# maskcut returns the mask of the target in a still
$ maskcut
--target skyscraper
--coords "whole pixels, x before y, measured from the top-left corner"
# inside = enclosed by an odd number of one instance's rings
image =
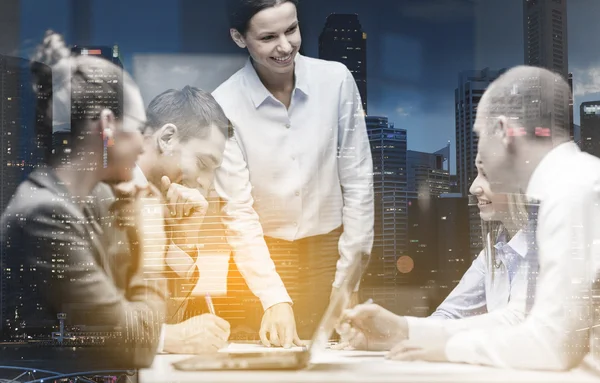
[[[567,28],[567,0],[523,0],[524,57],[527,65],[537,66],[545,68],[561,74],[565,80],[568,78],[568,51]]]
[[[408,253],[414,260],[414,268],[413,277],[422,287],[437,286],[433,295],[432,309],[436,307],[456,285],[471,263],[471,258],[469,252],[469,218],[467,204],[467,199],[458,194],[441,194],[438,198],[428,199],[422,198],[411,200],[408,207],[409,215],[409,225],[408,232],[409,238]]]
[[[482,70],[466,71],[460,73],[458,87],[455,91],[456,138],[457,179],[461,195],[466,198],[470,186],[476,177],[477,173],[475,162],[477,151],[477,137],[473,130],[478,104],[483,94],[491,82],[500,76],[506,69],[492,70],[486,68]],[[478,254],[481,248],[481,231],[479,215],[476,206],[470,208],[470,228],[471,238],[470,242],[471,254],[474,258]]]
[[[569,98],[569,122],[570,138],[575,141],[576,132],[575,134],[574,113],[574,105],[573,82],[573,75],[572,73],[568,73],[568,83],[570,91]]]
[[[567,0],[523,0],[524,59],[527,65],[542,67],[558,73],[569,83],[571,89],[569,110],[556,111],[566,116],[569,123],[570,137],[574,138],[573,107],[572,75],[568,71],[568,49],[567,26]]]
[[[51,97],[51,82],[43,84],[38,84],[38,93],[34,92],[30,65],[50,72],[50,68],[43,64],[15,57],[0,55],[0,123],[2,135],[0,146],[0,163],[2,172],[0,190],[0,213],[4,211],[20,182],[36,167],[44,164],[49,155],[50,147],[51,127],[43,117],[44,110],[38,110],[36,106],[39,98]],[[5,266],[4,252],[0,256],[1,263],[0,276],[0,332],[7,323],[6,301],[12,297],[7,296],[5,288],[7,278],[21,278],[21,272]]]
[[[456,166],[458,182],[460,188],[460,192],[463,196],[467,196],[469,187],[476,176],[475,159],[477,151],[477,137],[473,130],[473,125],[475,121],[477,106],[483,94],[489,85],[505,71],[505,69],[497,70],[493,70],[486,68],[482,70],[474,70],[461,72],[458,77],[458,86],[455,91],[456,156]]]
[[[319,37],[319,58],[326,60],[335,61],[345,64],[352,74],[358,87],[365,113],[367,113],[367,58],[366,49],[367,35],[363,31],[357,14],[337,14],[333,13],[327,17],[325,26]]]
[[[392,286],[398,284],[406,283],[407,278],[397,271],[397,260],[405,254],[407,246],[408,214],[407,210],[409,197],[417,194],[407,192],[406,155],[407,149],[407,130],[398,129],[384,117],[369,116],[366,120],[373,159],[375,206],[375,237],[370,266],[365,281],[373,280],[380,284]]]
[[[586,152],[596,156],[600,158],[600,101],[583,102],[580,107],[581,128],[581,149]]]
[[[70,121],[54,121],[52,144],[53,151],[58,154],[65,153],[70,150],[70,125],[71,121],[85,118],[84,112],[76,99],[82,98],[71,97]],[[109,61],[123,69],[118,46],[109,47],[105,46],[80,46],[76,45],[71,49],[73,54],[78,55],[88,55],[95,56]],[[103,72],[103,68],[99,67],[94,72],[93,78],[89,78],[87,82],[93,82],[99,79],[108,82],[116,81],[120,84],[119,91],[112,95],[112,101],[114,109],[117,113],[121,109],[123,92],[122,89],[122,72],[119,76],[108,75]],[[73,95],[83,92],[94,92],[84,84],[72,84],[71,93]],[[100,112],[100,105],[94,112]]]
[[[442,194],[450,192],[450,183],[449,164],[446,170],[443,163],[449,159],[449,143],[448,146],[434,153],[427,153],[407,150],[407,184],[408,190],[417,192],[419,198],[424,198],[437,197]]]
[[[470,245],[469,243],[471,234],[467,229],[468,222],[471,220],[468,208],[467,199],[458,194],[443,194],[435,201],[436,205],[437,235],[438,279],[438,286],[442,292],[442,296],[446,296],[456,285],[460,280],[470,265],[473,258],[469,253]]]
[[[73,44],[84,46],[91,44],[92,18],[92,0],[70,0],[71,19],[70,28],[71,40]]]
[[[2,0],[0,16],[0,54],[5,55],[16,55],[19,49],[20,39],[20,0]]]

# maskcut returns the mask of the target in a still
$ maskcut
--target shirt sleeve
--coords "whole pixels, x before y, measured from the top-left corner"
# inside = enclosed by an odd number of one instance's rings
[[[487,269],[483,250],[476,258],[461,279],[459,283],[431,316],[435,318],[450,319],[458,319],[483,314],[487,312],[485,286],[485,281]]]
[[[373,181],[373,166],[369,140],[366,128],[365,117],[359,92],[352,75],[346,68],[346,74],[340,90],[340,97],[338,131],[339,136],[338,149],[338,172],[342,190],[343,202],[342,220],[343,224],[343,232],[339,241],[340,258],[337,264],[337,270],[334,282],[334,287],[339,287],[345,278],[349,267],[352,263],[354,257],[362,253],[370,254],[372,249],[374,233],[374,204]]]
[[[555,370],[569,369],[580,363],[588,349],[589,332],[592,316],[589,302],[594,272],[593,261],[597,262],[599,253],[598,243],[600,238],[600,212],[598,199],[592,191],[579,190],[571,194],[544,201],[540,208],[537,233],[540,269],[534,304],[528,317],[520,325],[460,332],[451,337],[446,347],[447,357],[452,361],[515,368]]]
[[[431,337],[433,333],[441,331],[446,331],[445,326],[448,322],[458,322],[462,318],[479,315],[486,313],[485,277],[486,273],[485,255],[483,250],[474,261],[462,278],[459,283],[431,316],[426,318],[406,317],[408,323],[409,333],[409,339],[417,341]]]
[[[276,270],[265,241],[263,231],[257,214],[253,208],[252,188],[250,182],[247,165],[237,139],[235,135],[227,141],[221,166],[217,169],[215,177],[215,189],[220,197],[224,200],[224,206],[222,210],[222,220],[227,233],[227,240],[234,253],[234,260],[252,292],[260,299],[265,310],[276,304],[284,302],[292,302],[282,281]]]
[[[168,247],[166,257],[166,264],[181,278],[188,280],[192,277],[193,273],[195,270],[195,265],[196,261],[186,252],[180,248],[175,244],[171,242]],[[198,246],[196,246],[196,253],[198,250]]]
[[[527,315],[528,299],[533,298],[527,296],[527,281],[530,277],[535,278],[537,274],[537,269],[531,270],[528,262],[524,260],[520,262],[513,281],[510,287],[510,296],[508,304],[503,308],[481,314],[477,309],[463,311],[461,295],[457,294],[453,297],[457,303],[455,307],[447,307],[438,315],[433,315],[428,318],[408,318],[409,328],[409,336],[411,340],[419,340],[428,337],[432,332],[443,331],[445,335],[476,329],[496,328],[500,326],[514,326],[524,321]],[[463,278],[461,284],[472,268],[477,268],[478,259],[484,255],[480,254]],[[479,305],[472,306],[486,308],[487,297],[483,293],[483,302]],[[459,319],[454,319],[457,313],[467,313]],[[441,319],[449,319],[448,313],[452,314],[452,320],[438,320]],[[444,302],[434,314],[438,313],[446,302]],[[483,272],[487,269],[484,262],[482,262]],[[468,299],[473,296],[467,293],[464,297]],[[453,355],[448,354],[448,358],[453,358]],[[451,298],[456,290],[447,299]],[[480,289],[485,289],[483,284]],[[466,347],[465,343],[461,347]]]

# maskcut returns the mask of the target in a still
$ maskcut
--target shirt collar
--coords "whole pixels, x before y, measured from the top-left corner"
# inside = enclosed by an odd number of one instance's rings
[[[137,164],[136,166],[133,170],[133,174],[132,181],[135,185],[140,186],[145,186],[149,183],[146,177],[141,169]]]
[[[253,67],[251,58],[248,59],[243,69],[244,78],[246,78],[249,94],[256,109],[268,98],[273,96],[264,85],[260,79],[254,67]],[[298,53],[294,59],[295,65],[294,72],[295,70],[295,90],[300,90],[304,95],[309,95],[309,88],[307,79],[306,62],[305,63],[306,58]]]
[[[548,187],[555,176],[556,169],[563,165],[565,160],[577,154],[580,150],[574,142],[570,141],[559,145],[554,148],[548,153],[543,158],[534,171],[529,181],[526,194],[528,198],[532,199],[543,200],[545,195],[548,193]]]
[[[523,230],[519,230],[511,239],[507,244],[508,246],[523,258],[527,255],[528,249],[527,236]]]
[[[505,231],[499,236],[496,244],[494,247],[498,250],[502,250],[506,251],[508,247],[508,249],[524,258],[528,251],[527,241],[527,237],[523,230],[519,230],[511,239],[508,243],[505,243],[507,233]]]

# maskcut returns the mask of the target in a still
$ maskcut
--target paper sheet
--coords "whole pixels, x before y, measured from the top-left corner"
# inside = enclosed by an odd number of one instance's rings
[[[202,296],[207,293],[213,296],[224,296],[227,292],[227,276],[229,264],[229,254],[217,253],[211,254],[201,253],[198,257],[196,264],[198,268],[200,276],[196,285],[192,292],[192,296]]]

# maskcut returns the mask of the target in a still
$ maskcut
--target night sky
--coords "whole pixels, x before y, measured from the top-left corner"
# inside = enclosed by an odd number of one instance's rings
[[[369,115],[386,115],[397,127],[408,130],[408,149],[432,152],[444,146],[449,139],[452,143],[452,158],[454,154],[454,92],[459,71],[473,69],[509,67],[523,63],[522,18],[522,0],[300,0],[300,19],[305,55],[318,57],[318,37],[329,13],[358,13],[364,32],[368,33],[368,93]],[[135,75],[134,57],[145,57],[149,54],[184,54],[204,55],[243,54],[229,38],[223,0],[93,0],[92,45],[119,45],[126,69]],[[579,104],[584,101],[600,99],[600,25],[596,20],[600,12],[600,0],[570,0],[568,9],[569,67],[574,74],[575,90],[575,123],[579,122]],[[71,14],[68,0],[22,0],[21,27],[22,55],[27,56],[30,49],[42,38],[44,30],[51,28],[64,33],[69,44]],[[165,88],[176,87],[181,84],[170,84],[167,76],[162,79]]]

